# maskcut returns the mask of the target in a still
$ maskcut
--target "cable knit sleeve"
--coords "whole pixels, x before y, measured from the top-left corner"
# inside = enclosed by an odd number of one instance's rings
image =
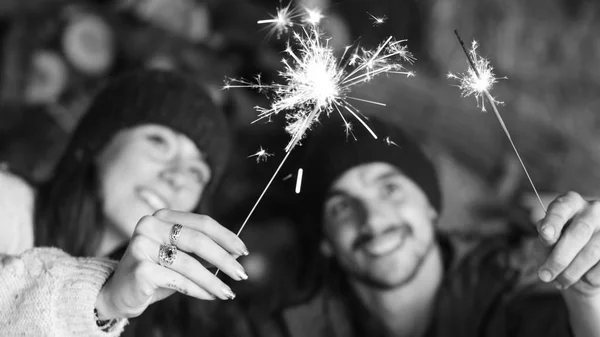
[[[23,336],[119,336],[127,323],[126,319],[119,320],[107,333],[97,327],[94,312],[95,301],[100,289],[116,265],[115,261],[93,258],[74,258],[56,248],[33,248],[18,256],[0,255],[0,329],[2,335]]]
[[[33,246],[33,216],[34,190],[22,179],[1,168],[0,169],[0,254],[19,254]]]

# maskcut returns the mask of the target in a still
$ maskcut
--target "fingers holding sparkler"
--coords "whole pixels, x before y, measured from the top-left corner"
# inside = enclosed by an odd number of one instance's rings
[[[477,42],[473,41],[471,51],[467,49],[457,30],[454,30],[455,33],[467,58],[469,67],[466,73],[456,75],[451,73],[447,74],[449,79],[455,79],[459,81],[459,88],[461,89],[463,97],[467,97],[472,95],[476,98],[478,106],[481,106],[482,111],[486,111],[485,106],[485,100],[487,99],[493,111],[512,147],[542,208],[546,211],[545,205],[542,201],[536,188],[523,162],[508,130],[497,108],[497,104],[503,103],[498,101],[490,94],[490,89],[498,80],[493,73],[493,69],[488,60],[477,55],[476,50],[478,46]]]

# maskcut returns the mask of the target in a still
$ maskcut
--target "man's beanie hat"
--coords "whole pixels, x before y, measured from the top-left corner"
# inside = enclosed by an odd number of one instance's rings
[[[90,163],[111,140],[116,133],[124,129],[146,124],[159,124],[170,128],[185,135],[192,140],[203,154],[212,172],[211,184],[223,173],[229,152],[230,137],[225,116],[198,80],[174,72],[158,70],[137,70],[124,74],[109,81],[97,94],[91,102],[87,111],[82,117],[72,136],[61,162],[66,165]]]
[[[439,213],[441,208],[441,194],[437,174],[434,165],[416,142],[408,137],[399,126],[372,116],[366,122],[377,136],[376,140],[363,125],[357,123],[350,134],[346,133],[344,121],[335,114],[328,118],[323,118],[323,125],[317,125],[308,137],[306,146],[302,192],[303,206],[308,207],[312,221],[320,223],[326,195],[332,184],[346,171],[358,165],[376,162],[385,162],[397,167],[402,173],[412,180],[422,189],[432,205]]]

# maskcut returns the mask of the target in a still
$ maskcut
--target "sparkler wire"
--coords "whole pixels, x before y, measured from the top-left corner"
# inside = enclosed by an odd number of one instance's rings
[[[289,156],[301,138],[299,135],[296,135],[292,142],[289,150],[284,157],[272,176],[255,203],[236,234],[238,236],[240,235],[247,223],[272,183]],[[317,114],[320,109],[319,105],[315,105],[314,109],[312,111],[309,116],[305,120],[303,124],[302,128],[306,127],[309,121],[313,120],[315,115]],[[214,275],[217,276],[219,272],[218,268]]]
[[[529,174],[523,161],[520,156],[518,151],[506,126],[497,108],[493,98],[488,90],[482,90],[491,105],[495,115],[500,124],[512,147],[524,171],[535,194],[537,198],[545,213],[546,213],[546,208]],[[472,69],[478,78],[482,78],[481,77],[463,41],[458,32],[458,30],[453,30],[458,39]]]

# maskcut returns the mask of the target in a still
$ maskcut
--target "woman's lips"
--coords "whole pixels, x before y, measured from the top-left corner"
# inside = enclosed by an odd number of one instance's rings
[[[150,189],[144,188],[139,188],[137,193],[141,200],[142,200],[155,211],[160,209],[169,208],[169,203],[161,196],[155,192]]]

